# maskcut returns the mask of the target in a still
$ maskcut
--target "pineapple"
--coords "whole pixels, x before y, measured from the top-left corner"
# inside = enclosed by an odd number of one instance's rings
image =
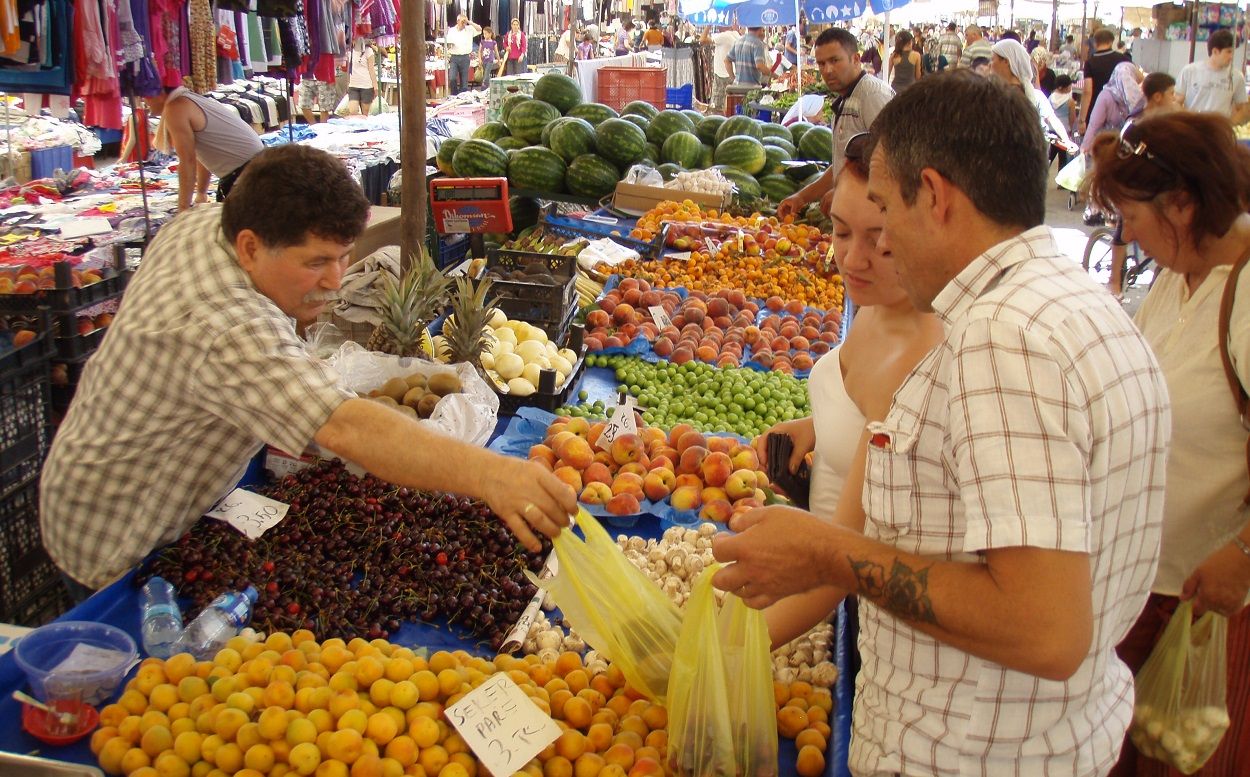
[[[456,280],[456,289],[451,299],[452,314],[445,325],[443,333],[448,361],[453,363],[467,362],[479,368],[482,354],[489,346],[492,340],[490,324],[499,311],[494,305],[486,301],[494,283],[487,277],[476,283],[464,276]]]
[[[403,356],[422,356],[422,340],[426,335],[425,328],[443,302],[451,281],[436,267],[428,252],[423,247],[413,265],[398,283],[388,272],[380,272],[379,311],[381,322],[375,329],[366,346],[368,350]]]

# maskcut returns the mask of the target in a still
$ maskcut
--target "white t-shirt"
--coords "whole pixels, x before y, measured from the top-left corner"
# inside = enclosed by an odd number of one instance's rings
[[[1183,99],[1187,110],[1198,112],[1212,112],[1230,116],[1234,106],[1247,103],[1246,83],[1243,75],[1231,65],[1227,68],[1214,71],[1206,61],[1191,63],[1183,67],[1177,80],[1176,91]]]
[[[725,68],[725,61],[734,45],[741,37],[740,33],[733,30],[726,30],[713,35],[715,75],[724,78],[733,76],[733,72]]]
[[[890,85],[870,74],[864,74],[842,105],[839,115],[836,101],[834,105],[833,150],[832,158],[835,175],[841,168],[844,162],[844,154],[846,143],[857,134],[868,131],[885,104],[895,95]]]
[[[445,36],[448,54],[453,56],[471,54],[473,50],[473,39],[480,33],[473,27],[467,24],[463,29],[453,26],[446,31]]]

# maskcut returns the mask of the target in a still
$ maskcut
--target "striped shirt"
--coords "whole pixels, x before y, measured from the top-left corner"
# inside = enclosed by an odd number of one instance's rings
[[[102,587],[141,561],[152,550],[177,538],[238,482],[249,460],[266,442],[288,451],[302,451],[341,402],[352,395],[337,388],[337,374],[305,351],[292,320],[254,287],[220,228],[221,205],[202,205],[184,213],[162,229],[150,247],[98,352],[88,362],[71,408],[54,441],[42,478],[41,520],[44,542],[53,560],[73,578],[90,587]]]
[[[992,44],[983,38],[981,38],[976,41],[965,46],[962,51],[960,62],[960,67],[970,67],[975,59],[983,57],[988,60],[992,59]]]
[[[766,48],[762,40],[754,34],[746,34],[739,39],[730,50],[729,58],[734,67],[735,83],[740,84],[761,84],[762,76],[759,70],[759,66],[767,66]]]
[[[1164,377],[1147,344],[1119,304],[1058,250],[1048,227],[1037,227],[992,248],[961,271],[932,302],[946,329],[946,339],[924,358],[898,390],[885,422],[869,424],[870,433],[889,435],[887,445],[869,445],[864,494],[867,536],[930,559],[977,562],[988,549],[1024,546],[1089,554],[1094,634],[1086,659],[1068,681],[1050,681],[978,658],[916,630],[871,603],[861,602],[860,669],[853,720],[851,767],[856,774],[950,775],[996,777],[1050,774],[1083,777],[1105,774],[1115,761],[1133,712],[1133,677],[1114,652],[1146,601],[1158,558],[1170,416]]]
[[[955,67],[959,65],[963,49],[963,45],[958,35],[953,32],[947,32],[940,35],[938,50],[939,55],[946,58],[948,67]]]

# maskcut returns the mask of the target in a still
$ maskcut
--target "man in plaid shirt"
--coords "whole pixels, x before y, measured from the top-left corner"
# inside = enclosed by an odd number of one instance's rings
[[[885,215],[879,250],[892,252],[911,303],[940,317],[947,335],[905,378],[884,418],[869,418],[861,533],[840,507],[836,525],[784,506],[751,511],[730,523],[738,535],[718,537],[712,550],[726,566],[713,582],[759,608],[798,595],[767,614],[781,641],[778,615],[819,600],[826,604],[809,619],[818,619],[847,592],[860,597],[860,668],[849,765],[855,775],[1103,776],[1113,767],[1133,713],[1133,677],[1114,651],[1146,601],[1158,559],[1170,414],[1162,372],[1144,340],[1120,305],[1059,250],[1044,220],[1047,183],[1045,147],[1035,111],[1020,92],[960,70],[921,80],[887,104],[875,123],[868,195]]]
[[[954,68],[959,66],[963,48],[963,44],[958,33],[956,24],[952,22],[947,25],[946,30],[939,38],[938,55],[946,60],[945,68]],[[942,69],[941,63],[936,63],[935,67]]]
[[[178,538],[238,482],[248,462],[265,443],[300,454],[311,441],[389,481],[412,488],[445,490],[482,498],[529,547],[539,549],[531,528],[555,536],[577,506],[568,488],[542,468],[434,434],[412,419],[339,388],[337,374],[306,351],[295,327],[315,319],[339,284],[353,244],[366,225],[369,203],[342,164],[324,151],[290,144],[264,151],[254,158],[224,205],[197,205],[165,226],[151,245],[102,346],[87,365],[72,406],[53,443],[41,480],[41,529],[50,556],[67,575],[87,590],[102,587],[134,566],[152,550]]]

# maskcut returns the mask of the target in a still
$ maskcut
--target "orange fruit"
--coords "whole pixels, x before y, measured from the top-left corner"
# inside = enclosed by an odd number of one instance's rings
[[[824,751],[808,744],[800,749],[796,761],[796,770],[800,777],[819,777],[824,774],[825,766]]]
[[[805,711],[795,706],[787,705],[777,712],[778,731],[783,737],[794,738],[802,731],[808,727],[809,721]]]

